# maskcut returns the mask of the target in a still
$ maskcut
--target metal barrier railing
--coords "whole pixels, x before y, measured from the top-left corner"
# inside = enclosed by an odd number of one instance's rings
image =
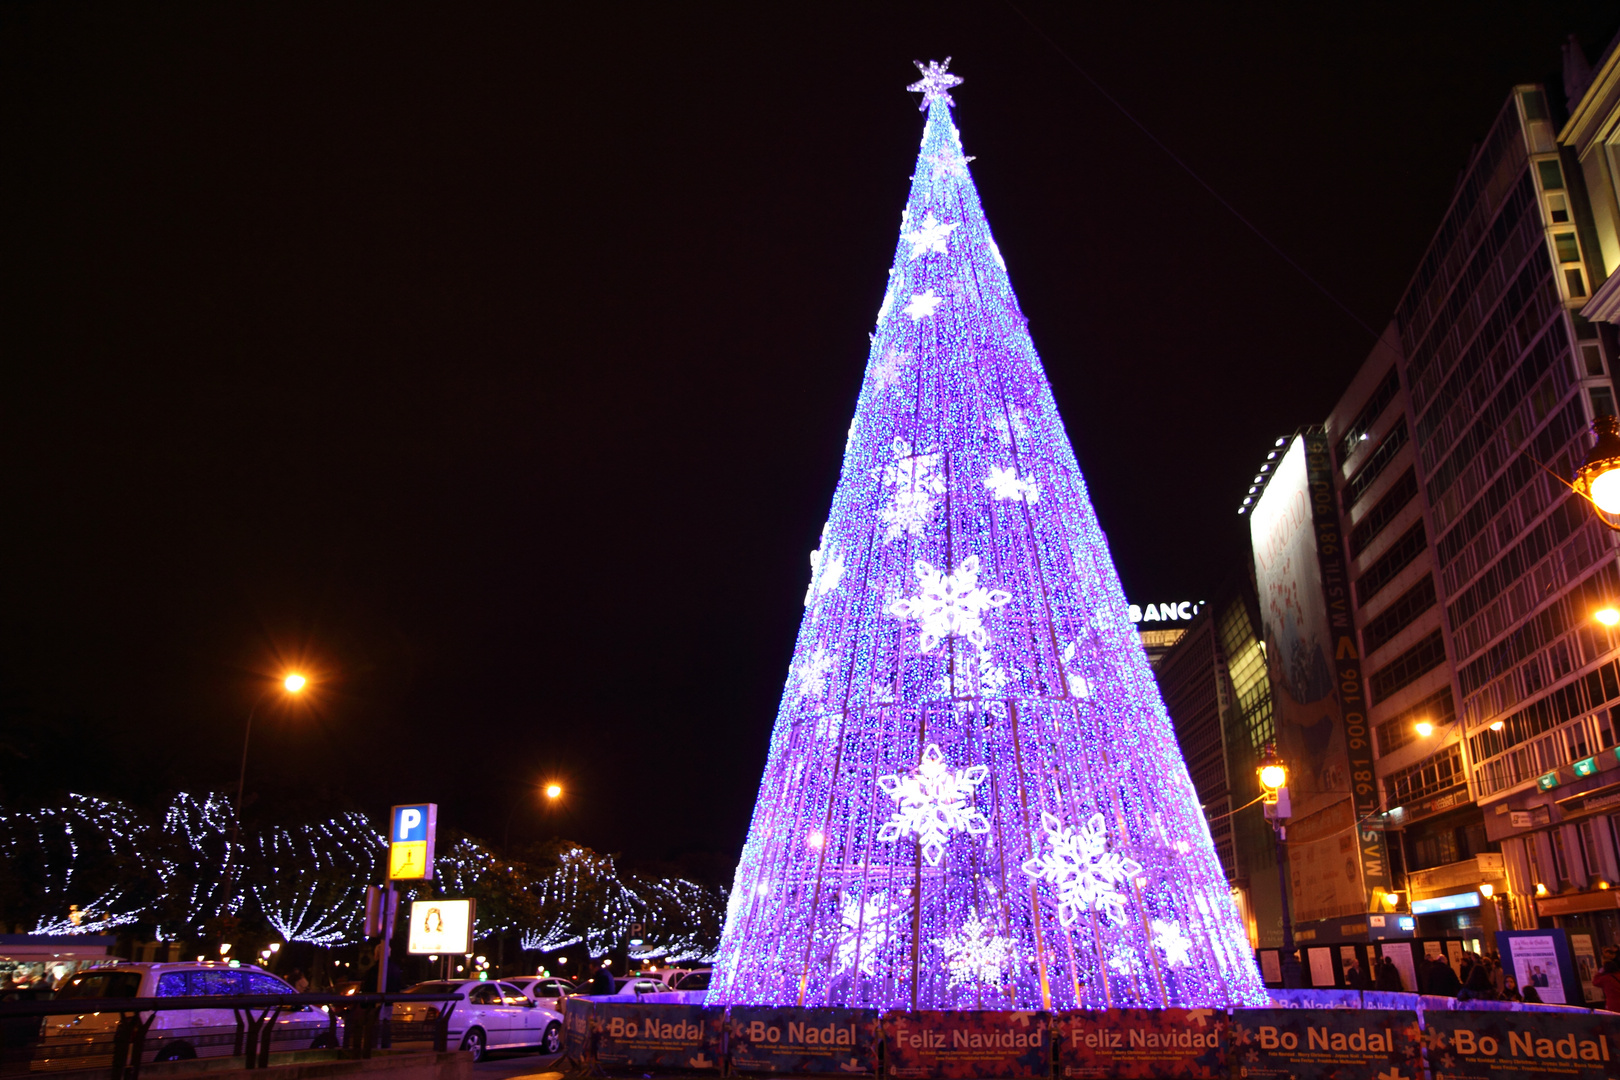
[[[229,1010],[236,1016],[231,1056],[243,1058],[246,1069],[267,1068],[277,1021],[285,1013],[310,1007],[324,1009],[328,1046],[367,1059],[375,1048],[389,1049],[393,1041],[431,1040],[436,1051],[448,1050],[448,1025],[459,996],[452,993],[235,995],[86,999],[0,1002],[0,1073],[100,1071],[112,1080],[138,1080],[149,1031],[160,1012],[184,1010]],[[45,1029],[45,1017],[104,1015],[119,1016],[111,1038],[52,1039]],[[394,1004],[421,1004],[449,1002],[427,1020],[390,1024],[383,1009]],[[95,1060],[110,1054],[108,1064]]]

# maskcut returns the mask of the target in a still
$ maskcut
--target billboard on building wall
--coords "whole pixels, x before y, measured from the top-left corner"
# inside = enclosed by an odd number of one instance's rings
[[[1369,888],[1384,882],[1381,834],[1374,859],[1364,858],[1345,705],[1353,704],[1360,746],[1367,743],[1359,663],[1351,634],[1335,634],[1324,584],[1322,540],[1329,545],[1328,555],[1339,562],[1333,607],[1347,621],[1349,612],[1330,477],[1311,459],[1326,455],[1326,441],[1318,434],[1317,445],[1307,447],[1307,436],[1296,436],[1276,464],[1273,476],[1251,513],[1251,536],[1269,674],[1272,687],[1278,751],[1288,765],[1292,816],[1289,827],[1293,917],[1299,922],[1368,910]],[[1371,791],[1370,752],[1365,786]]]

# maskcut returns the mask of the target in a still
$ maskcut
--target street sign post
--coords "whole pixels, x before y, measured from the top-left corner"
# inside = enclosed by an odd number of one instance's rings
[[[425,880],[432,879],[436,828],[436,804],[395,805],[390,813],[389,860],[389,881],[406,880]]]

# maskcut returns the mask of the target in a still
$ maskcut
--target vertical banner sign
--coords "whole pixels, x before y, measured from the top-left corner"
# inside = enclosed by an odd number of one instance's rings
[[[1053,1019],[1053,1031],[1058,1043],[1059,1074],[1065,1080],[1224,1080],[1228,1026],[1225,1010],[1162,1010],[1118,1009],[1111,1010],[1064,1012]]]
[[[578,996],[565,999],[563,1003],[565,1040],[564,1047],[566,1058],[577,1066],[588,1066],[592,1059],[592,1050],[591,1036],[594,1018],[594,1003]]]
[[[720,1070],[721,1042],[724,1009],[691,1005],[596,1002],[594,1011],[595,1063],[603,1069],[668,1070]]]
[[[1364,882],[1353,797],[1353,778],[1336,654],[1344,650],[1331,624],[1329,597],[1324,592],[1319,534],[1339,553],[1337,517],[1333,514],[1331,529],[1319,527],[1317,513],[1322,494],[1314,489],[1307,460],[1307,438],[1297,435],[1277,463],[1271,480],[1250,514],[1251,536],[1280,755],[1288,763],[1292,816],[1288,823],[1293,917],[1298,923],[1367,910],[1368,890]],[[1333,610],[1349,610],[1341,575]],[[1361,704],[1359,668],[1354,682],[1356,703]],[[1332,515],[1331,483],[1323,510]],[[1361,720],[1365,742],[1364,708],[1355,709]]]
[[[432,879],[436,825],[436,804],[394,805],[390,815],[389,856],[389,880],[415,880]]]
[[[1611,1080],[1620,1075],[1620,1048],[1615,1039],[1620,1028],[1607,1013],[1457,1011],[1427,1013],[1426,1018],[1429,1063],[1435,1080],[1462,1080],[1469,1077],[1488,1077],[1493,1080]]]
[[[1047,1014],[1024,1011],[961,1011],[889,1012],[881,1020],[885,1046],[885,1076],[893,1079],[946,1077],[955,1080],[1042,1080],[1052,1076],[1052,1059]]]
[[[1345,733],[1362,876],[1368,898],[1392,887],[1379,796],[1373,768],[1373,752],[1364,677],[1353,621],[1347,555],[1332,479],[1333,464],[1326,430],[1319,426],[1305,430],[1306,463],[1320,576],[1333,651],[1337,693]]]
[[[1236,1009],[1231,1014],[1229,1063],[1231,1076],[1259,1080],[1271,1077],[1281,1080],[1422,1080],[1422,1037],[1416,1012],[1399,1010],[1297,1009],[1260,1010]]]
[[[853,1076],[875,1076],[878,1056],[879,1013],[875,1010],[828,1008],[811,1009],[732,1006],[729,1011],[728,1034],[728,1054],[731,1072],[830,1073]]]

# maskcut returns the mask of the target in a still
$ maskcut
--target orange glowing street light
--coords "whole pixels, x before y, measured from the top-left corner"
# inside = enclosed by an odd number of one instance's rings
[[[1610,606],[1597,610],[1593,616],[1596,621],[1605,626],[1612,627],[1620,624],[1620,609]]]
[[[291,694],[296,694],[302,691],[307,684],[307,680],[305,676],[299,673],[294,672],[287,675],[283,680],[283,686],[286,691]]]
[[[559,798],[563,793],[562,787],[558,784],[553,782],[546,785],[544,789],[544,794],[548,799],[555,800]]]
[[[252,722],[258,708],[269,694],[272,687],[266,686],[256,699],[248,714],[245,726],[243,751],[235,802],[232,836],[233,846],[239,837],[241,808],[245,785],[245,777],[251,733]],[[308,680],[305,675],[297,672],[289,672],[280,680],[280,686],[289,696],[297,696],[308,686]]]

